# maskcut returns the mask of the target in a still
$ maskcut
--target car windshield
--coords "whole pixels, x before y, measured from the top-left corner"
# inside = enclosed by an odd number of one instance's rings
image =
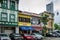
[[[33,34],[40,35],[40,33],[39,33],[35,33]]]
[[[5,34],[0,34],[0,36],[7,37],[9,35]]]
[[[30,34],[23,34],[26,36],[30,36]]]
[[[22,35],[18,34],[14,34],[15,37],[20,37]]]

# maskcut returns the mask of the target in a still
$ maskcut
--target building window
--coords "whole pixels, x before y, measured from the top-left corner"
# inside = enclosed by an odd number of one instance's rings
[[[1,15],[1,20],[3,21],[7,21],[7,13],[2,12]]]
[[[30,18],[27,18],[19,17],[19,22],[30,22]]]
[[[15,10],[15,2],[14,1],[10,1],[10,8],[11,10]]]
[[[8,8],[8,5],[7,0],[3,0],[1,4],[2,6],[2,8]]]
[[[32,17],[31,20],[31,24],[35,25],[39,25],[40,23],[40,19],[38,18]]]
[[[39,18],[38,23],[39,25],[41,22]]]
[[[10,22],[15,22],[15,14],[10,14]]]
[[[30,18],[25,18],[25,22],[30,22]]]

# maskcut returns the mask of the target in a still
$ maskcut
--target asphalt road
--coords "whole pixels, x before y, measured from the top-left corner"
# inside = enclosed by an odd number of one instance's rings
[[[60,40],[60,37],[45,37],[44,40]]]

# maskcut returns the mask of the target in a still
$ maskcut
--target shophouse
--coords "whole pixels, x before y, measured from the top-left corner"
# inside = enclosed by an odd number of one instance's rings
[[[40,21],[40,15],[35,13],[23,11],[25,12],[22,11],[19,11],[18,16],[19,14],[18,18],[19,22],[18,21],[18,25],[20,28],[18,29],[22,30],[20,29],[24,30],[29,30],[28,34],[30,32],[31,34],[33,30],[39,31],[43,29],[41,26]],[[27,31],[25,31],[25,32],[26,32]]]
[[[52,32],[54,29],[54,14],[49,12],[44,11],[44,13],[43,11],[40,15],[44,16],[47,15],[48,17],[47,16],[48,21],[46,26],[47,30],[47,32]]]
[[[35,31],[32,32],[38,32],[42,33],[43,28],[41,22],[41,18],[39,14],[34,13],[30,14],[32,15],[31,18],[31,25],[34,29]]]
[[[31,25],[31,21],[30,23],[31,16],[27,14],[30,14],[27,12],[19,11],[18,16],[18,20],[19,32],[22,33],[30,33],[30,30],[34,30],[33,29]]]
[[[18,2],[20,1],[16,0],[1,0],[0,5],[0,33],[8,33],[9,34],[13,32],[19,33],[18,32],[19,27],[18,29],[18,22],[17,24],[18,20],[16,19],[18,19],[17,15],[18,17]]]

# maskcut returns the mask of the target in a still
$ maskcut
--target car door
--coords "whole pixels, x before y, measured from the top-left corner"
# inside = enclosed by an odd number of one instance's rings
[[[33,38],[35,38],[35,34],[31,34]]]

